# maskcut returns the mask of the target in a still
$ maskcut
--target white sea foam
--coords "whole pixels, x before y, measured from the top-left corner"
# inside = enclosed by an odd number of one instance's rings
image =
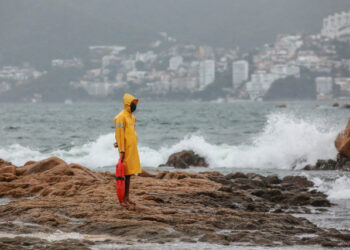
[[[337,178],[337,179],[330,181],[325,181],[321,179],[318,177],[313,178],[313,180],[312,180],[319,191],[323,192],[329,196],[327,197],[331,200],[335,200],[350,199],[350,177],[345,175],[343,176]]]
[[[334,139],[341,128],[329,128],[319,121],[306,121],[290,115],[282,114],[273,114],[268,117],[266,124],[261,132],[255,135],[253,140],[249,143],[238,145],[216,144],[209,143],[202,135],[189,135],[184,138],[174,145],[164,146],[157,148],[152,148],[142,144],[142,138],[139,146],[140,156],[142,166],[146,166],[155,167],[165,162],[170,154],[183,150],[190,149],[205,157],[212,168],[219,167],[229,167],[275,169],[285,169],[300,168],[307,164],[314,164],[317,159],[335,158],[336,150],[333,145]],[[96,141],[80,146],[76,146],[67,151],[63,150],[59,150],[48,153],[41,153],[19,145],[13,145],[6,148],[0,148],[0,155],[7,160],[12,162],[17,165],[21,165],[30,160],[39,160],[53,155],[62,158],[68,162],[73,162],[81,164],[91,168],[114,165],[117,161],[118,157],[116,151],[113,147],[114,137],[114,133],[99,136]]]
[[[84,239],[84,235],[77,233],[71,232],[73,233],[65,233],[61,232],[51,233],[38,233],[20,234],[16,234],[4,232],[0,232],[0,237],[12,238],[19,237],[30,237],[48,240],[49,241],[59,241],[69,239]]]

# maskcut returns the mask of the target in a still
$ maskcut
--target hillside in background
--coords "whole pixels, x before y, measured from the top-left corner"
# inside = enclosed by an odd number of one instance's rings
[[[105,44],[119,44],[141,49],[143,45],[156,40],[160,31],[164,31],[182,41],[228,48],[239,46],[243,49],[249,49],[275,40],[276,35],[280,33],[309,32],[316,33],[320,30],[322,19],[329,14],[339,11],[350,9],[350,0],[278,0],[222,0],[218,1],[204,0],[149,0],[145,1],[131,0],[126,1],[92,0],[65,0],[57,1],[35,0],[1,0],[0,5],[0,65],[18,64],[28,62],[40,68],[46,68],[52,58],[82,57],[86,54],[88,45]]]

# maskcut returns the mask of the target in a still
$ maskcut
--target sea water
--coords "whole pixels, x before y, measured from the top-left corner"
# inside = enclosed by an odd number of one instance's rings
[[[318,159],[335,159],[337,152],[334,146],[334,141],[338,133],[345,127],[350,116],[350,109],[333,108],[331,102],[287,102],[287,108],[276,108],[277,102],[193,103],[143,103],[141,98],[135,114],[141,164],[143,168],[157,169],[159,165],[165,163],[171,153],[191,149],[205,157],[211,170],[219,171],[225,174],[233,171],[256,172],[264,175],[276,174],[282,177],[286,175],[305,175],[315,183],[315,188],[327,194],[329,199],[337,205],[322,215],[308,216],[310,220],[322,226],[343,229],[350,228],[350,174],[336,171],[305,171],[301,170],[306,164],[315,164]],[[114,140],[114,118],[122,109],[122,105],[117,103],[100,104],[0,104],[0,157],[19,166],[30,160],[39,160],[52,156],[57,156],[70,163],[75,162],[97,171],[113,171],[118,158],[117,150],[113,147]],[[203,168],[195,168],[187,170],[196,172],[209,170]]]

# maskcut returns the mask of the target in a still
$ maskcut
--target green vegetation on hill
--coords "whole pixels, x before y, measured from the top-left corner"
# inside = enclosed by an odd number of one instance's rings
[[[303,73],[301,78],[289,77],[275,81],[264,97],[264,100],[309,100],[316,99],[316,87],[314,78],[315,76],[310,73]]]

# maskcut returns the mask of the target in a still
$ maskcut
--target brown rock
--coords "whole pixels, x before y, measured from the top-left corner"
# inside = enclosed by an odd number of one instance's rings
[[[138,176],[143,177],[155,177],[158,175],[154,173],[149,172],[151,171],[142,170],[142,174],[141,172]]]
[[[207,167],[208,165],[203,157],[197,155],[194,151],[190,150],[185,150],[180,152],[172,154],[169,158],[166,164],[168,166],[174,167],[177,168],[188,168],[191,166],[203,167]]]
[[[9,174],[16,175],[16,167],[11,165],[6,166],[0,167],[0,175],[5,174]]]
[[[32,165],[33,164],[37,162],[35,161],[29,161],[25,163],[24,166]]]
[[[334,107],[339,107],[339,103],[335,103],[331,106]]]
[[[177,238],[188,242],[199,241],[228,245],[232,242],[240,242],[254,246],[280,246],[279,243],[295,245],[316,244],[329,238],[325,229],[321,229],[303,218],[298,218],[282,212],[287,210],[291,213],[306,208],[301,205],[291,205],[291,198],[305,193],[310,199],[297,198],[304,203],[318,205],[325,203],[326,198],[322,193],[307,191],[310,184],[308,179],[294,176],[285,177],[281,183],[274,177],[266,177],[254,174],[244,175],[238,174],[225,176],[218,172],[189,173],[182,171],[159,171],[156,178],[137,176],[132,177],[131,188],[131,199],[138,204],[128,210],[120,206],[116,198],[114,173],[95,172],[76,164],[66,164],[62,161],[48,159],[21,167],[23,174],[10,181],[0,181],[0,197],[9,197],[18,198],[5,205],[0,206],[0,223],[4,231],[9,233],[30,232],[34,233],[41,232],[52,233],[57,231],[101,235],[100,237],[110,237],[108,243],[124,243],[141,241],[147,243],[157,243],[174,242]],[[0,238],[0,248],[22,248],[25,241],[33,249],[44,248],[59,249],[78,248],[68,240],[56,242],[37,241],[24,239],[8,240]],[[340,247],[348,247],[348,231],[333,232],[332,240]],[[311,232],[323,240],[307,241],[297,236]],[[87,247],[86,242],[81,240],[82,247]],[[252,190],[246,189],[246,186],[253,186]],[[96,241],[96,249],[100,242]],[[27,198],[39,194],[37,197]]]
[[[28,165],[23,167],[21,167],[25,169],[24,174],[27,175],[35,173],[41,173],[49,170],[56,167],[57,166],[63,166],[67,165],[64,161],[56,157],[50,157],[50,158],[37,162]]]
[[[340,154],[342,154],[348,157],[350,157],[350,118],[344,131],[340,132],[337,137],[335,141],[335,146]]]
[[[3,167],[7,166],[12,165],[11,163],[4,160],[0,158],[0,168]]]

